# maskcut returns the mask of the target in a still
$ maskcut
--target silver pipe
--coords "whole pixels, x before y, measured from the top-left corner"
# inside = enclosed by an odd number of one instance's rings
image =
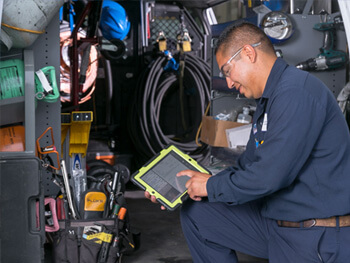
[[[295,5],[294,0],[290,0],[290,14],[294,14]]]

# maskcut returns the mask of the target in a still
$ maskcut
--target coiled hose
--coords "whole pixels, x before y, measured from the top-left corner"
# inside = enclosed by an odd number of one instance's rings
[[[159,57],[152,62],[139,78],[139,81],[129,113],[128,120],[128,127],[131,138],[138,152],[143,157],[149,159],[168,145],[172,144],[198,161],[202,161],[208,157],[209,153],[207,145],[197,145],[195,139],[190,138],[190,142],[182,142],[176,138],[175,140],[164,134],[160,126],[159,119],[162,103],[168,92],[179,80],[179,74],[174,71],[170,72],[164,71],[164,67],[167,61],[166,57]],[[183,84],[184,88],[195,88],[197,91],[199,110],[199,116],[203,116],[206,108],[210,100],[210,67],[204,60],[191,54],[187,53],[184,56]],[[201,118],[194,128],[198,129],[201,122]],[[175,116],[169,116],[170,119]]]

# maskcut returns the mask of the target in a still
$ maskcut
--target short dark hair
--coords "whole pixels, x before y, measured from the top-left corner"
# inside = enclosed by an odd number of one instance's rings
[[[251,23],[245,21],[241,21],[232,24],[225,28],[225,29],[220,35],[217,41],[215,49],[215,55],[220,50],[226,54],[231,55],[235,52],[241,47],[247,44],[251,44],[261,42],[261,44],[258,48],[264,52],[269,53],[275,53],[274,48],[270,40],[267,36],[262,29]]]

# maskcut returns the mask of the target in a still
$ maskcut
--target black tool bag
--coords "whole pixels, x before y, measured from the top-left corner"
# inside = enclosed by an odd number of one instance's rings
[[[138,249],[140,242],[139,234],[131,230],[126,201],[124,197],[125,185],[125,179],[123,173],[105,164],[96,167],[88,172],[89,186],[87,191],[83,195],[78,219],[71,219],[59,220],[59,231],[50,233],[53,251],[53,263],[113,263],[120,262],[123,254],[132,252]],[[114,182],[114,189],[109,186],[108,181]],[[115,172],[119,172],[119,176]]]
[[[126,219],[122,220],[116,219],[94,220],[60,220],[59,223],[60,227],[59,231],[52,233],[53,253],[53,262],[56,263],[112,263],[121,262],[122,255],[136,250],[139,246],[139,234],[131,232]]]

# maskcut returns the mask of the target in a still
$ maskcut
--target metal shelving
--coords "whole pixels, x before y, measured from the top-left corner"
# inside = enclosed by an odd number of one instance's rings
[[[24,74],[25,92],[24,96],[11,98],[10,99],[0,100],[0,125],[7,125],[20,122],[23,122],[25,127],[25,152],[0,152],[0,158],[5,158],[11,156],[21,155],[26,154],[26,155],[35,156],[35,102],[34,79],[34,56],[32,50],[23,50],[24,70]]]
[[[41,163],[36,156],[36,139],[49,127],[53,127],[55,140],[59,143],[61,136],[60,100],[53,103],[35,100],[35,71],[47,66],[54,66],[56,70],[56,79],[59,80],[60,59],[59,22],[59,14],[57,14],[47,27],[45,32],[31,46],[24,49],[16,49],[8,51],[1,49],[0,60],[13,59],[22,59],[24,63],[24,81],[25,91],[24,96],[0,100],[0,126],[4,127],[20,123],[25,126],[25,150],[21,152],[0,152],[0,247],[0,262],[44,262],[44,247],[45,237],[44,196],[55,195],[59,189],[51,181],[52,174],[42,168]],[[44,135],[44,141],[50,144],[51,137]],[[55,147],[60,152],[60,143]],[[22,253],[17,253],[19,248]],[[40,226],[36,223],[40,220]]]

